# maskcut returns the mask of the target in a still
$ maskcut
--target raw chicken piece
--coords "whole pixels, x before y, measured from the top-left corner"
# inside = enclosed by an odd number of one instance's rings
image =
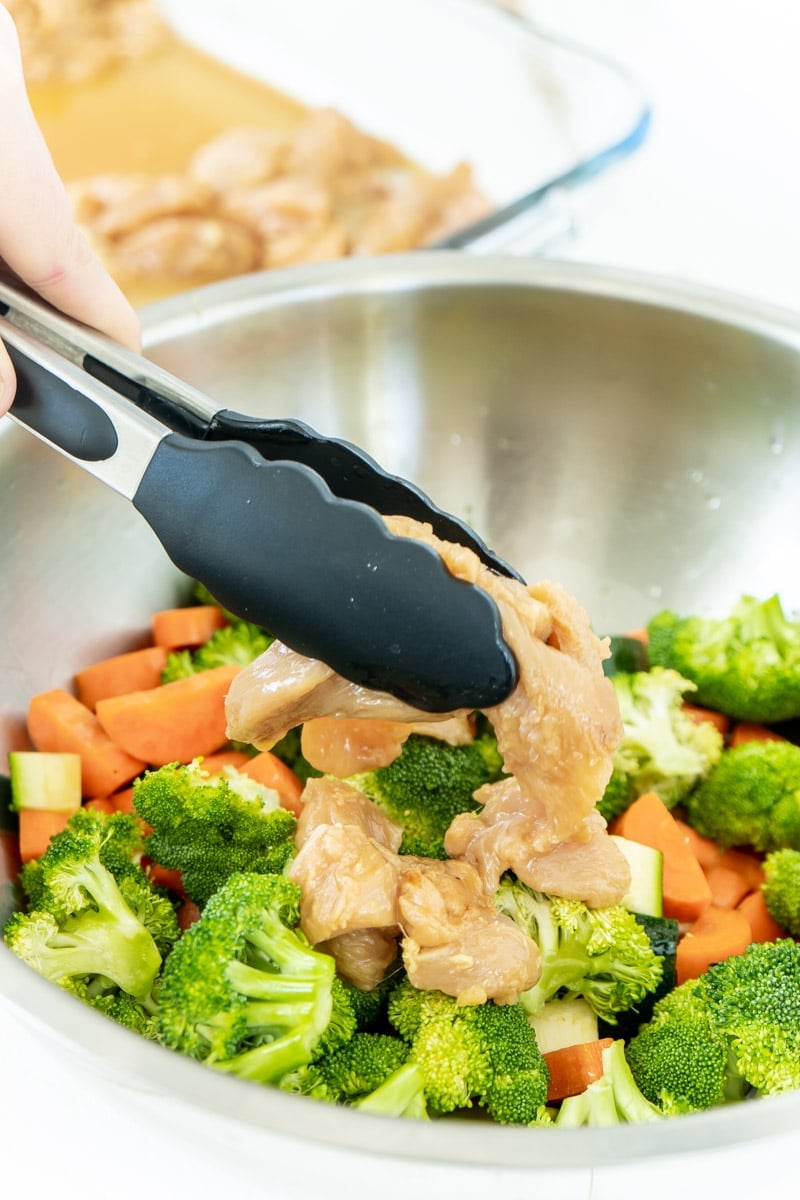
[[[397,939],[399,929],[394,932],[384,929],[366,929],[344,934],[317,945],[316,949],[329,954],[335,959],[338,973],[346,980],[361,990],[370,991],[383,981],[388,970],[397,959]]]
[[[322,825],[354,826],[367,837],[394,852],[398,851],[402,838],[402,828],[387,817],[375,803],[355,788],[338,780],[323,777],[310,779],[303,790],[303,809],[298,819],[295,837],[295,844],[299,850],[316,827]]]
[[[174,215],[154,219],[116,241],[107,252],[118,273],[125,276],[212,281],[254,269],[258,265],[260,249],[256,238],[247,228],[228,219],[206,216]]]
[[[473,729],[469,717],[463,716],[437,722],[402,723],[377,719],[324,717],[307,721],[303,726],[301,740],[302,753],[309,763],[318,770],[342,778],[388,766],[400,755],[404,743],[412,733],[438,738],[452,745],[465,745],[473,740]]]
[[[289,149],[290,135],[285,132],[259,126],[235,126],[201,146],[191,158],[188,171],[191,178],[208,186],[218,193],[230,193],[235,189],[248,189],[271,180],[283,170]]]
[[[300,908],[300,926],[312,945],[355,931],[374,928],[393,929],[397,924],[397,857],[369,836],[357,825],[316,825],[309,833],[287,870],[288,877],[300,886],[302,893]]]
[[[404,963],[411,983],[422,989],[437,989],[457,998],[461,1004],[480,1004],[491,998],[499,1003],[515,1002],[521,992],[533,986],[540,976],[540,954],[537,946],[522,930],[495,908],[478,872],[466,862],[408,858],[401,859],[397,908],[403,936],[402,949]]]

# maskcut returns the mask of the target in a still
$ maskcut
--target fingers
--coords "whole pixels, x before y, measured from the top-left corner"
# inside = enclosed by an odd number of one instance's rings
[[[15,29],[7,10],[0,4],[0,168],[0,256],[16,274],[54,306],[134,349],[140,348],[140,329],[137,315],[96,257],[73,221],[69,200],[28,103]],[[10,404],[14,376],[7,354],[0,352],[0,413]]]

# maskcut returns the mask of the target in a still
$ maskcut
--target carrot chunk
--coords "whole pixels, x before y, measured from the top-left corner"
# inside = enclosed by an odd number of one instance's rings
[[[660,851],[663,856],[663,915],[683,922],[696,920],[711,903],[712,893],[700,863],[672,814],[655,792],[649,792],[638,798],[614,823],[614,832]]]
[[[167,649],[159,646],[153,646],[111,657],[79,671],[75,677],[77,694],[82,703],[94,711],[98,701],[110,697],[159,686],[167,658]]]
[[[54,689],[33,697],[29,705],[27,717],[28,731],[35,748],[44,751],[77,753],[81,759],[82,794],[86,797],[107,796],[142,773],[147,761],[121,747],[103,728],[94,714],[78,700],[63,689]],[[111,700],[103,703],[115,703]]]
[[[729,739],[729,749],[754,741],[785,741],[786,739],[761,723],[740,721],[736,724]]]
[[[683,702],[682,707],[683,712],[691,718],[694,722],[699,724],[705,722],[713,724],[723,736],[727,735],[731,724],[730,718],[725,714],[703,707]]]
[[[748,921],[751,929],[751,938],[753,942],[771,942],[787,936],[785,931],[778,924],[769,912],[761,889],[750,892],[738,905],[738,911],[742,913]]]
[[[745,915],[737,909],[728,909],[710,905],[679,940],[676,955],[676,980],[678,984],[700,976],[712,965],[733,955],[742,954],[752,940],[750,924]]]
[[[41,856],[48,848],[51,838],[65,829],[72,813],[40,809],[25,809],[19,811],[19,851],[21,862],[26,863]]]
[[[174,762],[188,763],[197,756],[212,754],[227,742],[224,701],[232,680],[240,668],[234,665],[224,665],[170,682],[157,688],[106,699],[97,704],[97,718],[107,735],[124,750],[151,765],[159,766]]]
[[[602,1038],[590,1042],[571,1045],[547,1052],[543,1056],[550,1074],[547,1096],[547,1102],[554,1102],[583,1092],[593,1082],[602,1077],[604,1071],[602,1058],[603,1050],[612,1044],[613,1038]]]
[[[269,751],[264,751],[248,760],[239,770],[264,786],[277,792],[280,798],[281,806],[298,816],[302,809],[302,801],[303,783],[287,764]]]
[[[153,640],[156,645],[168,649],[190,648],[199,646],[205,642],[218,630],[229,624],[220,607],[211,605],[203,605],[169,609],[156,612],[152,619]]]

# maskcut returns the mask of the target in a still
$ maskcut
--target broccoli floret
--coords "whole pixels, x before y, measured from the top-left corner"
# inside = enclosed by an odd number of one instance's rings
[[[412,734],[404,744],[401,754],[388,766],[351,777],[346,781],[361,790],[381,807],[384,812],[404,830],[400,853],[445,859],[444,836],[455,816],[462,812],[477,810],[479,806],[473,799],[474,792],[484,784],[497,780],[502,774],[502,762],[493,733],[488,728],[469,744],[455,746],[431,737]]]
[[[729,1038],[737,1069],[752,1087],[762,1094],[773,1094],[800,1088],[800,944],[789,938],[772,943],[752,943],[742,955],[733,956],[716,964],[702,977],[704,997],[716,1026]]]
[[[264,1084],[278,1084],[288,1075],[349,1041],[355,1033],[355,1021],[344,989],[336,978],[334,958],[314,950],[298,929],[300,888],[282,876],[244,873],[231,876],[208,902],[199,920],[185,933],[167,960],[160,985],[157,1019],[159,1038],[164,1044],[223,1071]]]
[[[777,594],[764,601],[748,596],[743,596],[728,617],[719,619],[695,616],[683,617],[667,609],[654,617],[648,627],[650,664],[674,669],[697,685],[697,702],[738,719],[768,723],[782,721],[800,715],[800,623],[787,620]]]
[[[785,848],[800,849],[800,747],[785,741],[754,741],[725,750],[711,773],[686,800],[689,823],[702,834],[725,846],[751,846],[763,852]]]
[[[357,1032],[348,1043],[284,1078],[280,1086],[284,1089],[333,1103],[350,1103],[376,1090],[405,1063],[409,1054],[409,1046],[399,1038],[377,1033]]]
[[[386,1016],[389,997],[394,989],[404,977],[400,963],[390,968],[383,980],[374,988],[367,990],[359,988],[349,982],[343,981],[343,986],[349,998],[355,1017],[358,1031],[373,1032],[382,1025]]]
[[[774,943],[752,943],[742,955],[732,956],[710,967],[699,979],[684,982],[655,1006],[653,1017],[628,1044],[627,1056],[634,1077],[645,1096],[669,1115],[697,1111],[742,1098],[749,1088],[768,1095],[800,1088],[800,945],[788,938]]]
[[[667,1115],[676,1115],[704,1110],[741,1096],[743,1086],[732,1065],[728,1042],[718,1029],[703,998],[699,980],[689,980],[676,988],[656,1004],[651,1020],[642,1026],[627,1045],[627,1059],[636,1083],[646,1098]]]
[[[602,1050],[603,1075],[580,1093],[566,1098],[562,1103],[554,1124],[559,1127],[604,1126],[628,1123],[645,1123],[661,1119],[664,1115],[659,1108],[645,1097],[637,1085],[625,1056],[624,1041],[617,1039]]]
[[[187,650],[174,651],[168,655],[162,674],[162,682],[167,683],[201,671],[224,665],[238,665],[245,668],[267,649],[274,639],[260,627],[252,623],[234,618],[231,623],[215,631],[207,641],[193,651]]]
[[[762,890],[767,908],[773,918],[783,930],[795,937],[800,938],[800,850],[790,849],[782,849],[767,855],[763,863],[765,875]]]
[[[656,667],[649,671],[616,674],[612,677],[624,730],[623,737],[615,752],[612,778],[597,808],[608,821],[624,811],[639,795],[652,790],[657,792],[666,806],[670,808],[681,802],[698,781],[706,776],[721,755],[724,738],[711,722],[695,722],[687,715],[682,706],[685,694],[696,690],[695,685],[672,670]]]
[[[541,954],[541,974],[537,983],[519,998],[523,1008],[532,1015],[538,1013],[547,1001],[557,996],[583,996],[598,1016],[613,1025],[617,1014],[636,1007],[661,982],[663,966],[661,957],[655,954],[647,934],[631,912],[619,905],[592,910],[580,901],[547,896],[529,888],[511,875],[505,875],[495,896],[495,904],[536,942]]]
[[[110,986],[110,982],[99,977],[88,982],[77,977],[61,980],[61,987],[71,993],[83,1002],[128,1029],[151,1040],[158,1040],[155,1017],[156,1005],[155,995],[144,1001],[138,1000],[128,994]]]
[[[46,978],[59,982],[76,978],[85,982],[100,978],[138,999],[149,998],[163,959],[159,948],[168,950],[178,936],[176,916],[168,900],[153,889],[141,869],[123,851],[137,842],[131,833],[137,823],[123,814],[106,816],[81,812],[74,816],[63,831],[54,837],[35,870],[27,874],[26,883],[35,906],[25,913],[15,913],[5,927],[5,939],[10,948]]]
[[[429,1117],[425,1095],[425,1078],[419,1065],[414,1062],[406,1062],[375,1090],[354,1102],[353,1107],[363,1111],[385,1116],[399,1117],[426,1121]]]
[[[540,1118],[546,1102],[549,1074],[528,1018],[519,1004],[497,1005],[491,1001],[475,1006],[460,1006],[456,999],[440,992],[418,990],[405,979],[392,993],[389,1003],[389,1022],[410,1046],[409,1060],[368,1105],[371,1111],[397,1111],[386,1105],[397,1102],[396,1088],[406,1102],[415,1081],[418,1090],[414,1104],[433,1117],[472,1106],[476,1102],[497,1122],[509,1124],[532,1124]]]
[[[259,801],[245,798],[234,790],[231,775],[209,776],[196,762],[186,766],[171,764],[146,773],[134,783],[134,808],[151,829],[145,842],[146,851],[153,861],[167,868],[180,871],[186,892],[201,908],[230,876],[237,872],[280,873],[294,854],[295,818],[287,811],[277,806],[267,812]]]

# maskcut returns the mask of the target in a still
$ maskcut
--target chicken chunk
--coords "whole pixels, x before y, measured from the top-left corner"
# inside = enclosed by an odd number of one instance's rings
[[[404,858],[399,874],[398,915],[402,933],[402,956],[410,981],[418,988],[442,991],[457,998],[461,1004],[480,1004],[491,998],[499,1003],[516,1002],[520,993],[535,985],[540,973],[540,954],[537,946],[515,923],[497,910],[484,890],[480,874],[467,862]]]
[[[303,790],[303,809],[298,818],[295,839],[296,846],[299,850],[316,827],[322,825],[337,825],[355,827],[368,838],[394,852],[398,851],[402,838],[402,828],[385,815],[373,801],[355,788],[338,780],[324,777],[310,779]]]
[[[386,929],[363,929],[340,935],[317,945],[316,949],[329,954],[335,959],[338,973],[343,979],[364,991],[371,991],[383,981],[389,969],[398,957],[397,939],[399,929],[394,932]]]

